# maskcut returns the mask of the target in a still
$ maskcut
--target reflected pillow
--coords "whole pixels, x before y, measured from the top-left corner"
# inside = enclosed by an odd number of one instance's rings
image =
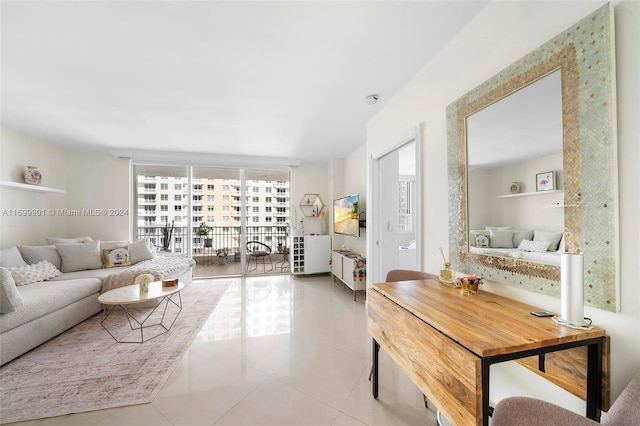
[[[534,235],[534,231],[533,230],[529,230],[527,231],[514,231],[513,238],[513,247],[518,247],[521,241],[524,240],[533,240]]]
[[[490,229],[490,243],[491,247],[496,248],[513,248],[513,237],[514,231],[510,230],[506,230]]]
[[[490,240],[488,236],[480,234],[477,234],[475,238],[475,246],[481,248],[486,248],[490,247]]]
[[[512,226],[487,226],[486,225],[485,230],[513,230],[514,228],[513,224]]]
[[[536,252],[543,253],[547,251],[550,244],[550,241],[540,241],[522,240],[518,247],[519,250],[531,252]]]
[[[469,240],[470,246],[475,247],[476,245],[476,239],[477,235],[483,235],[487,237],[489,237],[490,233],[490,231],[486,230],[471,230],[470,233]]]
[[[561,239],[564,234],[561,232],[555,232],[535,230],[534,235],[533,241],[549,241],[550,243],[548,250],[551,251],[557,251]]]

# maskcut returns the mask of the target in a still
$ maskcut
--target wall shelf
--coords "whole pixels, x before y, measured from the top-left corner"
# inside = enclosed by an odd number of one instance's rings
[[[43,186],[20,183],[7,181],[0,181],[0,187],[5,188],[28,191],[50,193],[59,193],[63,194],[67,192],[62,189],[55,188]]]
[[[495,198],[511,198],[529,196],[542,195],[546,195],[556,193],[561,193],[564,191],[562,190],[548,190],[550,191],[545,191],[529,192],[512,194],[500,195]]]

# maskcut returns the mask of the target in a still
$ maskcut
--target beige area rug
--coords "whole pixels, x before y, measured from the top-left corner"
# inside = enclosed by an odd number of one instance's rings
[[[35,349],[0,368],[0,423],[6,423],[151,402],[170,375],[227,289],[229,284],[194,281],[181,292],[183,309],[169,332],[143,343],[117,343],[101,326],[102,313],[96,315]],[[115,319],[127,322],[124,316]]]

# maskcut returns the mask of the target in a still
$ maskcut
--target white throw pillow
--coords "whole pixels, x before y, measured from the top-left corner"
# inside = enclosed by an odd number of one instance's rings
[[[510,226],[487,226],[486,225],[485,230],[489,231],[493,229],[494,230],[513,230],[514,228],[514,226],[512,225]]]
[[[61,259],[59,254],[54,245],[40,246],[22,246],[21,244],[18,248],[22,256],[27,263],[28,264],[35,264],[42,260],[46,260],[50,262],[59,269],[61,268]]]
[[[43,281],[53,278],[61,274],[61,272],[51,263],[46,260],[43,260],[38,263],[21,267],[11,268],[8,269],[10,272],[16,285],[20,286]]]
[[[518,247],[519,251],[520,250],[531,252],[538,252],[542,253],[547,251],[550,244],[550,241],[540,241],[522,240]]]
[[[514,230],[506,230],[490,229],[490,246],[493,248],[513,248],[513,238]]]
[[[27,264],[22,257],[20,252],[16,246],[13,246],[0,250],[0,267],[5,267],[5,268],[25,266]]]
[[[56,248],[60,255],[62,261],[61,272],[70,272],[84,270],[99,269],[103,266],[100,248],[100,240],[86,243],[78,243],[56,244]]]
[[[0,266],[0,313],[3,314],[15,311],[17,309],[23,305],[23,301],[18,291],[14,280],[9,270]]]
[[[548,250],[551,251],[557,251],[561,238],[562,240],[563,232],[554,232],[535,230],[534,233],[534,237],[533,241],[549,241],[550,243]]]
[[[150,239],[144,239],[129,244],[128,247],[131,264],[135,264],[145,260],[149,260],[155,257],[152,249],[151,248]]]

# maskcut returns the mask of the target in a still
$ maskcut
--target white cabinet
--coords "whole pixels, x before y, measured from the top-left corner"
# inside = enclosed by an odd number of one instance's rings
[[[331,244],[329,235],[317,235],[313,236],[293,236],[293,244],[291,252],[291,262],[294,275],[325,273],[330,272],[330,250]]]
[[[336,277],[350,288],[353,292],[354,300],[356,300],[356,291],[362,290],[366,290],[366,281],[363,274],[364,272],[364,267],[360,267],[360,271],[356,271],[356,259],[360,257],[356,254],[351,252],[337,251],[331,251],[331,271],[334,277]],[[354,278],[354,272],[357,277]]]

